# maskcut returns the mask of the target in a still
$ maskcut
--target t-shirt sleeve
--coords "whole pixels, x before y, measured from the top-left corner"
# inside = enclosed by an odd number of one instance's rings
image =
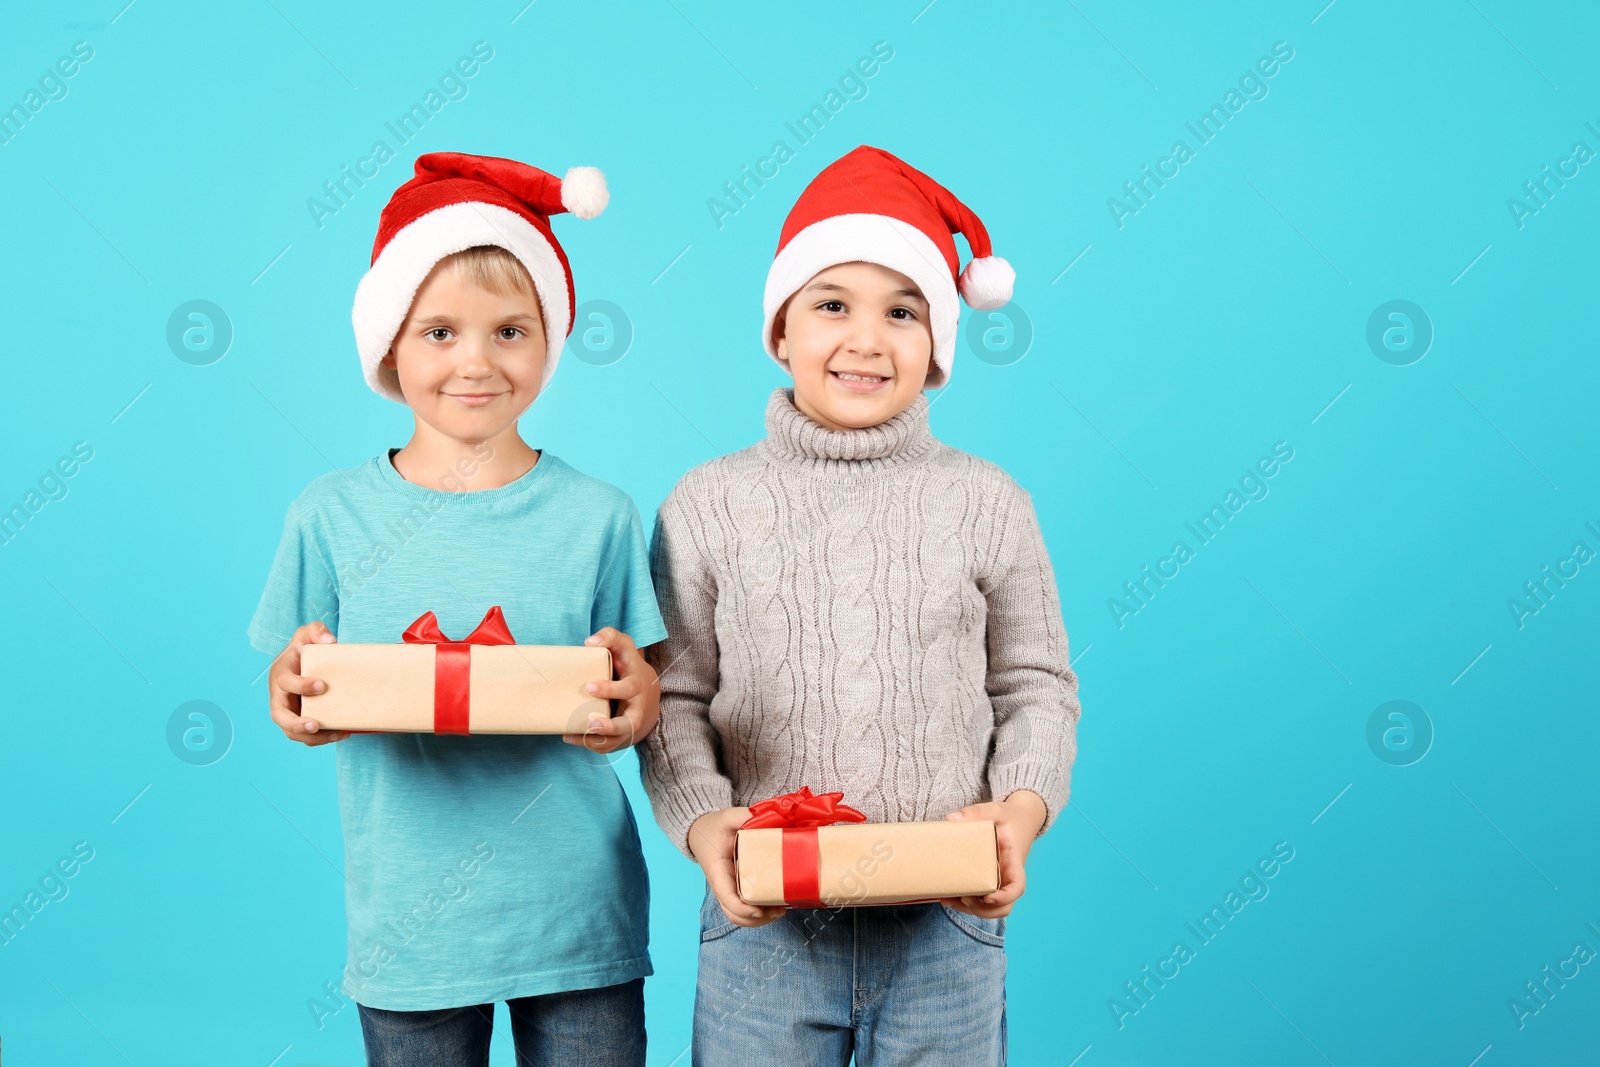
[[[641,649],[666,639],[667,632],[655,595],[651,577],[648,552],[637,507],[630,500],[625,521],[615,530],[597,586],[591,622],[591,633],[611,625],[632,637],[636,647]]]
[[[337,635],[339,614],[338,588],[332,579],[330,566],[303,520],[297,501],[288,510],[282,534],[263,593],[248,629],[250,644],[260,651],[274,655],[288,645],[298,627],[319,620]]]

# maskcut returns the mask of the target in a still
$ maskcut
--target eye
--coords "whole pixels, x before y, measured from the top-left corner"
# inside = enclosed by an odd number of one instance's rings
[[[515,340],[521,336],[525,336],[525,331],[517,327],[511,326],[503,326],[499,332],[502,340]]]
[[[451,332],[448,328],[442,327],[434,327],[426,331],[424,336],[433,341],[441,343],[449,339]]]
[[[822,302],[818,305],[818,309],[830,313],[842,313],[846,310],[843,302],[838,300],[827,300]]]
[[[897,321],[908,322],[913,322],[917,320],[917,316],[915,311],[909,308],[903,306],[899,306],[892,309],[889,314]]]

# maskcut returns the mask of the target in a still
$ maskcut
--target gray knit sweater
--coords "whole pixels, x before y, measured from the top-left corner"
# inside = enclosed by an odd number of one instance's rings
[[[699,815],[809,786],[816,792],[839,790],[872,821],[933,821],[960,807],[1030,789],[1044,798],[1049,829],[1067,802],[1080,704],[1052,569],[1029,495],[998,466],[941,443],[930,434],[926,393],[883,425],[841,432],[822,427],[794,407],[792,388],[778,388],[768,400],[765,440],[686,473],[659,509],[651,550],[656,593],[670,636],[648,652],[662,684],[660,721],[638,750],[644,784],[661,827],[688,856],[688,828]]]

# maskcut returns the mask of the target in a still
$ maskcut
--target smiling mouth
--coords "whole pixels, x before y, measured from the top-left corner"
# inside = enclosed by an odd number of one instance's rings
[[[846,390],[859,394],[875,393],[888,385],[891,379],[885,376],[854,372],[829,371],[830,375]]]
[[[471,393],[457,394],[445,393],[445,395],[472,406],[482,406],[503,395],[505,393]]]

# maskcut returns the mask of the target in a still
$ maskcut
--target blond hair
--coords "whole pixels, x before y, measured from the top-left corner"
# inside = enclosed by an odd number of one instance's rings
[[[508,250],[495,245],[481,245],[471,247],[446,257],[435,268],[458,270],[465,279],[497,295],[522,294],[532,296],[538,301],[539,297],[530,274],[524,264]]]

